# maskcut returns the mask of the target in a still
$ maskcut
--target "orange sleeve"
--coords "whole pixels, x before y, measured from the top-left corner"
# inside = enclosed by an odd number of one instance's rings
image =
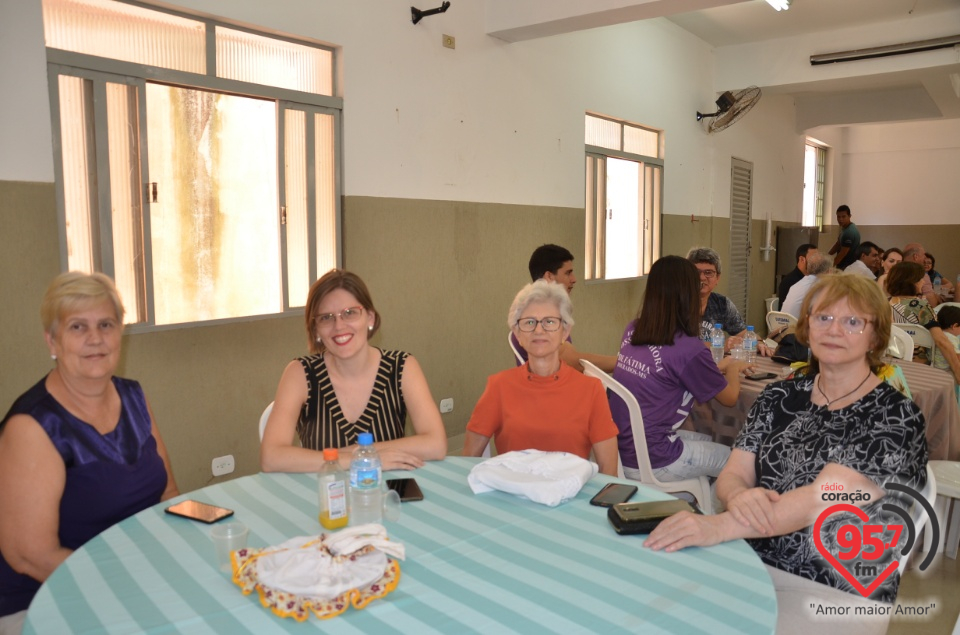
[[[595,384],[592,396],[592,406],[590,414],[589,431],[589,438],[592,445],[617,436],[619,429],[613,420],[606,393],[601,382],[595,378],[591,378]]]
[[[503,424],[503,397],[496,374],[488,378],[485,390],[476,404],[466,428],[469,431],[491,438],[499,432]]]

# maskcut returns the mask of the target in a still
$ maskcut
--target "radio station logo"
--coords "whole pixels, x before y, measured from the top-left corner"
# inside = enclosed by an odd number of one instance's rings
[[[900,554],[900,559],[908,558],[919,538],[914,521],[909,512],[895,503],[884,503],[880,508],[899,517],[901,523],[872,524],[867,514],[851,503],[870,500],[870,493],[842,493],[842,484],[835,488],[828,486],[823,487],[832,490],[821,494],[824,501],[847,501],[832,505],[819,514],[813,528],[815,545],[823,557],[866,599],[899,567],[899,559],[894,559],[885,565],[880,564],[887,552],[896,548],[905,532],[906,540]],[[890,482],[886,487],[887,492],[899,492],[914,499],[914,505],[919,505],[926,514],[932,530],[933,545],[939,543],[939,524],[930,502],[914,488]],[[822,529],[824,523],[831,515],[843,512],[854,514],[863,522],[862,527],[849,523],[840,525],[836,531],[837,553],[832,553],[823,542]],[[918,569],[923,572],[931,563],[936,554],[936,549],[931,549]],[[873,580],[866,585],[860,580]]]

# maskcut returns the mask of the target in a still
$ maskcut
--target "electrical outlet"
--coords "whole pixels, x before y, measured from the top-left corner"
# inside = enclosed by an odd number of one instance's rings
[[[229,474],[233,472],[235,468],[235,464],[233,455],[224,455],[226,456],[217,457],[212,460],[212,473],[214,477]]]
[[[448,413],[452,411],[454,407],[454,402],[452,398],[448,398],[440,400],[440,413]]]
[[[455,37],[448,35],[444,34],[442,37],[442,46],[451,49],[456,49]]]

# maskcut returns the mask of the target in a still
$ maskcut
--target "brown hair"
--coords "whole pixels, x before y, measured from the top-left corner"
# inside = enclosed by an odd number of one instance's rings
[[[317,310],[326,295],[337,289],[342,289],[353,295],[363,308],[374,315],[374,324],[367,337],[372,337],[379,329],[381,323],[380,315],[375,309],[369,292],[365,284],[359,276],[351,272],[340,269],[332,269],[314,282],[309,291],[305,309],[305,324],[307,332],[310,352],[316,354],[324,352],[324,347],[317,337],[314,325]]]
[[[643,299],[634,324],[634,330],[631,340],[631,345],[673,345],[678,330],[690,336],[699,337],[700,308],[699,281],[698,270],[690,260],[674,255],[668,255],[657,260],[652,266],[648,277]]]
[[[122,329],[123,323],[124,309],[113,280],[102,273],[88,273],[74,271],[58,274],[49,285],[42,300],[40,313],[44,331],[54,336],[62,318],[78,310],[107,301],[113,306],[116,318]]]
[[[891,268],[888,274],[885,282],[887,291],[891,296],[908,296],[912,297],[917,295],[916,283],[924,277],[925,273],[922,265],[916,262],[902,261]]]
[[[809,347],[809,317],[814,310],[828,307],[842,300],[847,300],[851,307],[866,314],[867,318],[873,325],[873,342],[867,354],[867,362],[873,372],[878,372],[883,365],[881,359],[889,344],[892,320],[892,312],[877,283],[857,274],[836,273],[819,276],[804,300],[796,328],[796,339],[803,344]],[[819,366],[815,355],[812,359],[813,371],[817,373]]]

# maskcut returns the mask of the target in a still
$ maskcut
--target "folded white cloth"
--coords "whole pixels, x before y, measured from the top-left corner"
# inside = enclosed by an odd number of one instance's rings
[[[468,475],[468,483],[475,494],[497,490],[513,494],[551,507],[556,506],[576,496],[585,483],[598,472],[597,464],[570,453],[562,452],[547,452],[536,450],[523,450],[502,454],[476,465]]]
[[[399,559],[404,559],[404,545],[388,540],[385,528],[378,524],[365,524],[323,536],[303,536],[290,539],[273,548],[266,548],[255,563],[258,581],[264,586],[296,595],[327,600],[337,597],[349,590],[365,587],[383,576],[387,563],[387,554]]]

